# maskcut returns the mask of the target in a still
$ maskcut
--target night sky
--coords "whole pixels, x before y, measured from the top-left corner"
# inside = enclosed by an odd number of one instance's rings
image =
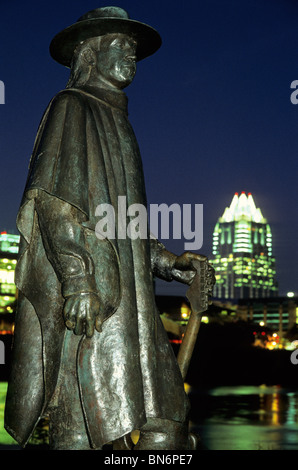
[[[298,292],[298,230],[297,205],[298,106],[291,103],[291,83],[298,78],[298,2],[287,0],[205,0],[183,1],[153,0],[132,1],[128,0],[113,3],[129,11],[130,17],[155,27],[162,36],[163,45],[156,54],[139,63],[135,80],[126,90],[129,100],[129,115],[139,143],[143,160],[149,203],[204,204],[204,242],[200,252],[211,257],[212,233],[216,221],[230,203],[235,192],[251,192],[257,205],[271,226],[281,295],[291,290]],[[0,106],[1,185],[0,190],[0,230],[15,231],[15,219],[24,188],[29,160],[37,128],[43,112],[51,98],[65,86],[70,71],[53,61],[48,50],[50,41],[56,33],[73,23],[88,10],[107,5],[84,0],[40,2],[36,0],[11,2],[2,0],[0,37],[1,45],[0,79],[5,83],[5,104]],[[181,293],[176,284],[158,283],[157,293]],[[183,253],[185,240],[163,241],[176,254]]]

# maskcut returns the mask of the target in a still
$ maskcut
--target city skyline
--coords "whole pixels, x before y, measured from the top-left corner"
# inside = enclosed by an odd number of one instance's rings
[[[269,7],[266,0],[247,2],[209,0],[191,1],[185,9],[185,2],[153,1],[139,3],[121,0],[114,3],[128,11],[131,17],[155,27],[162,36],[163,45],[155,55],[138,64],[135,81],[126,91],[129,98],[129,116],[138,140],[143,160],[149,204],[204,204],[204,242],[200,252],[212,257],[212,232],[223,206],[229,205],[232,193],[244,191],[250,192],[270,223],[275,244],[276,265],[281,295],[298,290],[298,253],[296,234],[298,230],[297,199],[298,107],[291,102],[291,83],[298,78],[298,35],[297,31],[298,7],[293,2],[272,0]],[[28,166],[38,124],[49,101],[67,82],[69,71],[53,61],[48,53],[49,43],[55,34],[75,21],[86,11],[101,6],[90,1],[59,2],[55,0],[41,9],[38,0],[31,0],[30,9],[22,2],[3,3],[0,34],[2,45],[0,80],[5,84],[5,104],[0,106],[0,144],[2,163],[2,183],[0,189],[0,229],[10,232],[15,230],[15,220],[25,184]],[[183,240],[162,240],[167,247],[179,255],[183,250]],[[184,286],[159,283],[158,292],[182,292]]]

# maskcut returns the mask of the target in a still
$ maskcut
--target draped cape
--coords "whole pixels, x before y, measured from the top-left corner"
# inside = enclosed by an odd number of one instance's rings
[[[38,131],[30,163],[27,183],[16,223],[21,235],[20,254],[16,272],[16,284],[20,293],[15,330],[12,371],[8,389],[5,413],[5,427],[21,445],[26,445],[38,421],[54,398],[59,380],[64,380],[60,370],[64,352],[68,347],[69,335],[62,318],[63,297],[61,293],[61,282],[50,261],[43,240],[36,209],[36,203],[41,191],[72,206],[81,216],[86,249],[93,259],[97,289],[107,308],[108,313],[101,333],[95,332],[92,338],[81,337],[77,353],[77,376],[84,415],[91,444],[96,448],[144,425],[148,417],[164,418],[183,422],[188,412],[188,403],[179,369],[155,305],[151,260],[154,247],[149,238],[101,240],[96,237],[95,228],[99,218],[95,215],[98,204],[111,204],[117,213],[118,196],[125,196],[127,206],[137,203],[146,206],[146,198],[142,164],[137,142],[127,116],[127,98],[123,92],[113,92],[85,87],[81,89],[66,89],[56,95],[47,108]]]

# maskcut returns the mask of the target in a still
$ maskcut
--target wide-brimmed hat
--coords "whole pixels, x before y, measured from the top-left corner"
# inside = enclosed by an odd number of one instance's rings
[[[50,45],[50,53],[54,60],[67,67],[70,67],[73,53],[78,44],[87,39],[113,33],[121,33],[131,35],[137,42],[137,48],[136,55],[138,61],[143,59],[151,55],[158,50],[161,45],[161,39],[159,33],[153,28],[145,24],[135,20],[130,19],[127,12],[121,8],[117,7],[101,7],[88,12],[79,18],[77,22],[63,30],[54,37]]]

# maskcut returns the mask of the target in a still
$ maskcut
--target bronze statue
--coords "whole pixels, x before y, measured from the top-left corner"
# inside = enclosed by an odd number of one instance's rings
[[[152,28],[129,18],[125,11],[116,7],[104,7],[90,11],[53,39],[50,49],[53,59],[72,69],[67,87],[52,99],[41,121],[30,162],[29,173],[17,221],[21,237],[20,254],[16,272],[16,283],[19,293],[13,352],[13,361],[5,411],[5,428],[22,446],[26,446],[39,419],[47,414],[50,421],[50,445],[52,449],[101,449],[106,443],[113,443],[113,449],[131,449],[130,432],[140,429],[140,438],[134,449],[188,449],[192,445],[188,433],[189,404],[180,371],[155,305],[153,275],[169,281],[175,279],[190,285],[196,273],[191,260],[207,263],[205,256],[188,253],[177,256],[167,251],[161,243],[150,237],[140,238],[118,237],[111,239],[96,236],[96,209],[99,204],[111,204],[117,213],[117,198],[125,195],[127,205],[138,204],[146,205],[145,187],[138,145],[127,117],[127,99],[122,89],[130,84],[136,72],[136,62],[155,52],[161,45],[160,35]],[[206,291],[209,296],[212,290],[213,274],[209,264]]]

